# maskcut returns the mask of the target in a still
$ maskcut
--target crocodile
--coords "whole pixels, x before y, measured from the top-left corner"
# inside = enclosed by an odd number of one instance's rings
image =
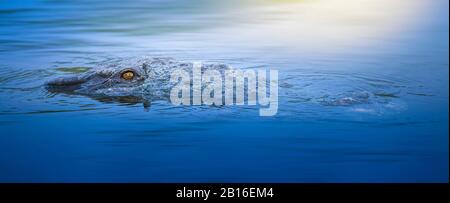
[[[52,93],[58,93],[78,95],[84,95],[99,101],[106,102],[116,102],[132,104],[143,103],[145,107],[149,106],[152,101],[161,99],[168,100],[171,88],[175,85],[170,79],[170,75],[173,70],[183,70],[190,72],[193,66],[192,62],[177,61],[171,58],[141,58],[139,59],[122,59],[119,61],[107,61],[96,64],[96,67],[85,72],[69,76],[53,78],[45,82],[46,89]],[[222,71],[231,68],[224,64],[202,64],[202,70],[212,69]]]
[[[89,70],[85,72],[74,74],[64,77],[59,77],[48,80],[45,84],[48,91],[52,93],[60,93],[74,95],[83,95],[102,102],[116,102],[130,104],[135,104],[142,103],[146,109],[152,102],[158,100],[169,101],[171,96],[171,91],[178,82],[171,80],[171,74],[178,70],[183,70],[191,74],[194,66],[194,62],[179,61],[172,58],[145,58],[116,59],[95,63],[95,68]],[[389,106],[395,100],[399,100],[397,94],[398,88],[392,85],[390,81],[376,80],[378,83],[383,82],[379,88],[374,88],[372,80],[361,79],[356,87],[352,80],[356,80],[351,76],[347,76],[342,79],[342,76],[330,74],[314,74],[310,76],[306,74],[303,78],[302,83],[286,78],[280,87],[284,88],[282,95],[287,96],[291,95],[292,102],[303,101],[306,103],[315,103],[324,106],[341,106],[348,107],[358,105],[369,106]],[[201,63],[201,70],[202,73],[208,70],[216,70],[222,73],[233,68],[229,65],[217,63]],[[291,87],[289,83],[300,85],[307,84],[301,90],[296,87]],[[335,80],[339,84],[345,82],[344,86],[330,86]],[[202,83],[200,88],[203,89],[207,84]],[[226,86],[222,91],[227,91]],[[331,87],[336,90],[331,92]],[[191,88],[193,83],[191,78]],[[260,100],[258,92],[258,102]],[[297,97],[292,97],[292,95],[297,95]]]

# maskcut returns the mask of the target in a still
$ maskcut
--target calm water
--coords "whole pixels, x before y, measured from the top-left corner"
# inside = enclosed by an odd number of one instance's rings
[[[448,182],[449,44],[449,6],[447,0],[389,0],[305,1],[229,1],[222,3],[203,0],[182,1],[178,0],[124,1],[26,1],[0,0],[0,182]],[[258,117],[258,107],[246,106],[221,108],[204,106],[196,107],[177,107],[162,101],[153,101],[147,112],[141,104],[126,105],[121,103],[97,101],[85,96],[49,93],[42,84],[55,76],[76,74],[60,68],[81,67],[94,68],[103,62],[144,56],[153,57],[170,57],[180,60],[228,64],[240,68],[269,68],[279,70],[279,111],[275,117]],[[350,104],[340,102],[343,97],[358,101]]]

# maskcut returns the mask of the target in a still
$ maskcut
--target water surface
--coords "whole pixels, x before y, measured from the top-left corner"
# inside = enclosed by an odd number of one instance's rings
[[[448,182],[448,81],[449,59],[448,0],[381,1],[367,0],[326,1],[322,0],[286,1],[229,1],[222,3],[203,0],[180,1],[176,0],[124,1],[3,1],[0,7],[0,182]],[[228,64],[237,68],[262,68],[279,70],[279,111],[275,117],[259,117],[257,107],[245,106],[220,108],[204,106],[178,107],[164,101],[153,101],[147,110],[142,103],[129,104],[95,100],[85,96],[51,93],[42,85],[50,78],[83,72],[87,68],[95,68],[106,62],[122,63],[125,59],[145,57],[171,57],[177,60]]]

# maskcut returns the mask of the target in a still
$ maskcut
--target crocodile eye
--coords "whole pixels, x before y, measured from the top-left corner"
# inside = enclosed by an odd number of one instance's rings
[[[121,77],[125,80],[131,80],[135,77],[135,73],[133,71],[129,70],[126,71],[121,74]]]

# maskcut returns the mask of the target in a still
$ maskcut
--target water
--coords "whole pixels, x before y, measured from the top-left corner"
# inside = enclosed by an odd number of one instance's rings
[[[448,0],[382,1],[369,0],[325,1],[229,1],[223,3],[200,0],[184,1],[110,1],[2,1],[0,6],[0,182],[448,182],[448,100],[449,81]],[[126,58],[136,59],[144,57],[171,57],[177,60],[228,64],[237,68],[267,68],[279,70],[279,110],[275,117],[260,117],[255,106],[223,107],[176,107],[163,100],[153,101],[148,109],[138,102],[134,104],[92,99],[87,96],[49,93],[43,85],[47,79],[73,74],[114,60],[120,63]]]

